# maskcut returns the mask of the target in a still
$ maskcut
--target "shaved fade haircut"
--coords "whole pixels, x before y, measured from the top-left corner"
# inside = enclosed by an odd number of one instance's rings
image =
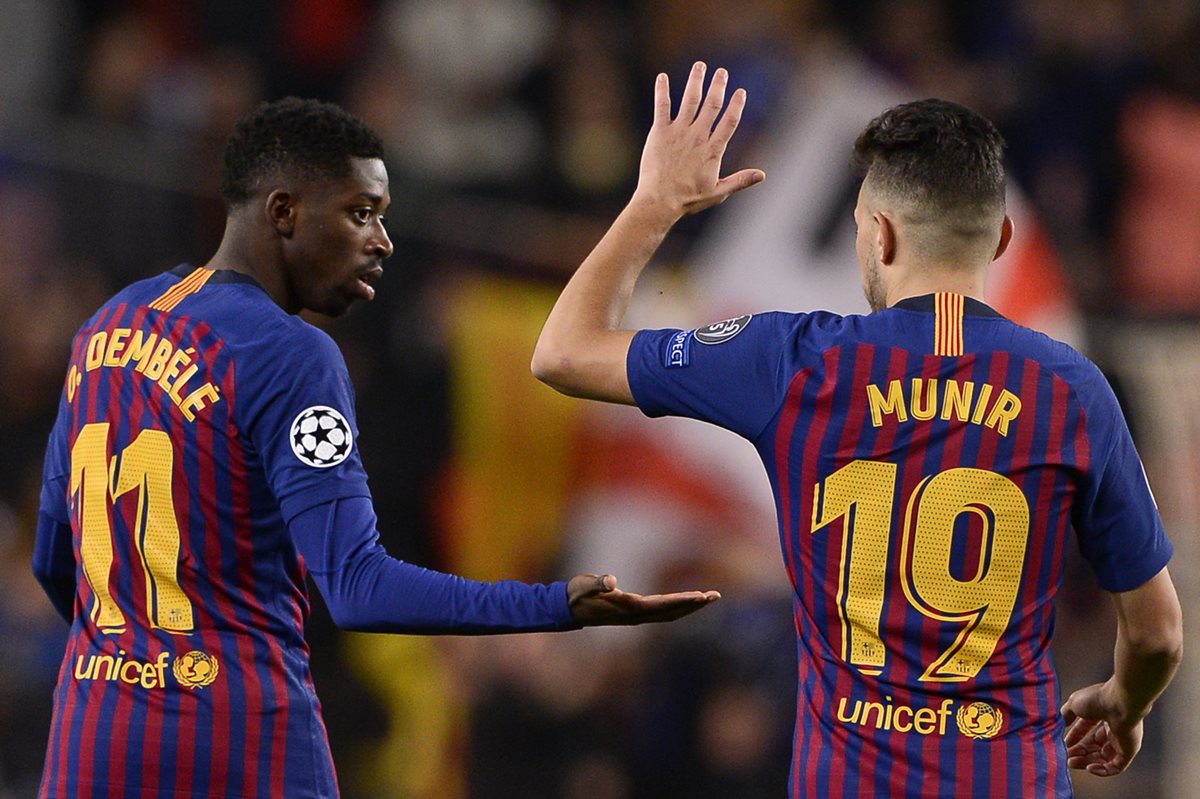
[[[349,158],[383,158],[384,148],[380,137],[364,123],[335,104],[314,100],[289,97],[277,101],[262,103],[253,112],[239,119],[226,145],[221,195],[227,209],[232,210],[248,201],[266,179],[274,175],[305,179],[334,179],[349,175]]]
[[[1004,139],[992,123],[981,115],[961,105],[940,99],[929,99],[893,106],[870,122],[854,144],[854,160],[864,174],[864,186],[893,204],[909,223],[926,230],[925,243],[935,255],[955,252],[996,234],[1005,212],[1005,174],[1003,164]]]

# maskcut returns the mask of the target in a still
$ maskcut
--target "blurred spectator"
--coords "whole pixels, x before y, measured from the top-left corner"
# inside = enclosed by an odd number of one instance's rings
[[[1196,46],[1200,38],[1200,9],[1177,7],[1176,27],[1150,27],[1153,68],[1148,85],[1130,96],[1120,109],[1116,134],[1126,177],[1119,200],[1115,230],[1115,248],[1122,296],[1142,315],[1200,317],[1200,229],[1180,221],[1194,217],[1200,207],[1200,53]],[[1167,18],[1166,12],[1154,18]]]
[[[15,106],[27,107],[39,105],[58,97],[66,78],[61,64],[63,51],[69,46],[75,22],[69,0],[6,0],[3,9],[3,23],[0,27],[0,113]]]

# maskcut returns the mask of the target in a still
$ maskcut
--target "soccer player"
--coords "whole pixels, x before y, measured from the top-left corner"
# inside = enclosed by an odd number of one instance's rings
[[[795,797],[1069,797],[1068,767],[1108,776],[1122,771],[1139,751],[1143,719],[1172,677],[1181,654],[1180,608],[1166,566],[1172,552],[1116,399],[1098,369],[1067,346],[1008,321],[983,302],[986,267],[1006,246],[1014,232],[1006,213],[1001,136],[987,120],[959,105],[933,99],[896,106],[870,123],[854,146],[865,172],[856,209],[856,249],[871,314],[842,316],[824,312],[749,314],[689,331],[619,329],[637,277],[674,222],[765,179],[757,168],[720,177],[722,155],[744,109],[745,93],[738,89],[723,112],[728,75],[717,69],[704,96],[704,64],[693,67],[674,119],[666,75],[657,77],[653,120],[632,199],[569,282],[546,322],[531,365],[538,378],[571,395],[637,405],[649,416],[680,415],[715,423],[751,440],[760,455],[775,493],[782,551],[794,594],[800,680],[789,794]],[[1048,650],[1070,528],[1117,609],[1118,625],[1113,678],[1073,693],[1058,712],[1058,686]]]
[[[353,393],[343,359],[329,336],[294,315],[302,309],[338,316],[357,300],[370,300],[392,246],[382,218],[390,201],[381,141],[364,124],[333,105],[293,98],[265,105],[239,122],[227,145],[223,188],[228,223],[218,251],[204,267],[183,266],[123,289],[85,323],[74,340],[59,414],[48,445],[33,570],[71,628],[58,682],[40,796],[336,797],[335,773],[309,670],[304,625],[309,609],[304,577],[311,573],[339,626],[354,630],[471,634],[548,630],[672,620],[717,600],[715,591],[643,596],[619,591],[614,577],[585,574],[549,585],[474,582],[391,559],[382,549],[359,452]]]

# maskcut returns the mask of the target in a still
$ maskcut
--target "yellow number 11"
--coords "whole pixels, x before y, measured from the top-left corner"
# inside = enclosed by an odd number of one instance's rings
[[[74,499],[81,529],[80,550],[84,574],[94,593],[90,617],[102,633],[117,633],[125,631],[126,617],[113,598],[109,586],[113,560],[113,531],[110,519],[116,500],[137,488],[138,502],[135,520],[134,539],[145,578],[149,626],[175,633],[190,632],[194,626],[192,606],[179,584],[177,575],[181,537],[175,513],[172,488],[174,451],[169,435],[161,430],[143,429],[118,458],[109,458],[108,444],[109,422],[85,424],[72,447],[70,493]]]
[[[1009,623],[1020,586],[1028,535],[1029,504],[1017,485],[1004,475],[981,469],[959,467],[923,479],[909,497],[904,514],[900,561],[900,584],[909,603],[928,618],[962,626],[952,644],[925,668],[920,680],[928,682],[963,681],[975,677],[990,658]],[[880,674],[887,659],[879,628],[884,605],[897,471],[896,464],[855,459],[814,487],[813,534],[844,516],[837,600],[843,635],[841,657],[867,674]],[[979,559],[961,580],[950,571],[956,521],[962,513],[974,515],[983,531]]]

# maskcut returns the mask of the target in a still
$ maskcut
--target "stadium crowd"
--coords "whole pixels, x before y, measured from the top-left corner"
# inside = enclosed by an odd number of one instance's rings
[[[385,136],[394,202],[388,225],[395,247],[376,301],[325,327],[345,352],[357,391],[361,444],[387,549],[398,557],[483,580],[611,568],[631,590],[671,590],[702,582],[723,590],[724,602],[697,618],[663,628],[485,639],[400,638],[339,633],[319,608],[309,622],[315,672],[346,797],[780,797],[790,750],[795,663],[786,578],[779,567],[771,509],[748,485],[763,478],[717,438],[681,454],[678,438],[708,435],[687,424],[647,429],[636,413],[563,401],[528,374],[533,343],[558,290],[628,194],[650,112],[642,90],[659,69],[681,77],[696,58],[726,66],[752,98],[729,164],[773,169],[772,153],[801,153],[823,124],[807,104],[847,102],[850,76],[902,97],[942,96],[970,105],[995,120],[1009,141],[1009,170],[1026,203],[1027,229],[1045,241],[1010,296],[1010,313],[1069,337],[1108,371],[1124,400],[1178,555],[1173,565],[1185,610],[1199,607],[1200,437],[1194,387],[1200,376],[1200,228],[1186,223],[1200,205],[1200,13],[1191,0],[1097,0],[1082,13],[1074,0],[965,4],[942,0],[559,1],[529,0],[304,0],[255,3],[151,0],[4,0],[0,41],[0,407],[0,799],[35,794],[65,630],[29,571],[44,445],[54,417],[70,338],[87,313],[120,285],[214,250],[224,222],[217,190],[221,144],[236,118],[262,99],[291,94],[337,100]],[[683,225],[647,282],[686,318],[732,310],[723,275],[736,282],[740,247],[735,203]],[[1196,665],[1187,663],[1147,732],[1151,743],[1120,782],[1076,777],[1079,797],[1180,796],[1200,775],[1183,754],[1199,732],[1185,708],[1200,696]],[[1055,650],[1064,690],[1106,677],[1096,642],[1115,626],[1101,591],[1081,573],[1061,595]],[[849,208],[834,181],[813,213],[830,214],[804,252],[838,252],[839,276],[814,254],[798,298],[768,281],[756,288],[793,310],[843,302],[827,284],[856,283]],[[858,125],[882,109],[884,102],[846,111]]]

